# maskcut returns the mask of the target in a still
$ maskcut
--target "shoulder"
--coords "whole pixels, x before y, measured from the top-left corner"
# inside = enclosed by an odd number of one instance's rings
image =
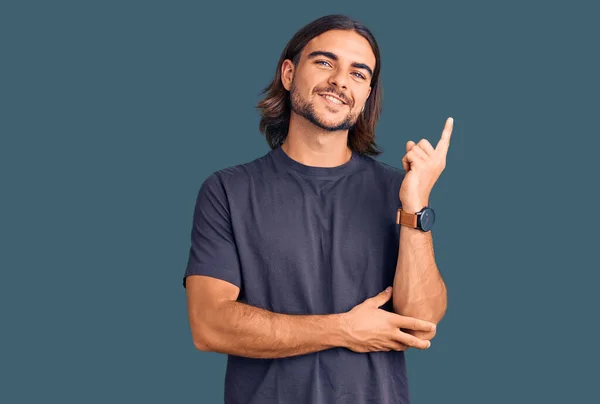
[[[225,167],[211,173],[203,182],[202,187],[213,190],[220,190],[225,193],[229,189],[237,189],[245,187],[255,179],[262,175],[270,169],[271,163],[269,156],[270,152],[264,155],[247,162],[236,165]]]
[[[403,168],[394,166],[376,159],[368,155],[360,154],[359,157],[364,170],[368,170],[376,178],[388,183],[396,183],[400,184],[404,178],[406,173]]]
[[[403,168],[394,166],[376,159],[370,156],[360,155],[362,169],[365,171],[365,174],[368,179],[367,184],[373,195],[379,195],[387,201],[385,206],[390,206],[394,209],[398,207],[399,202],[398,193],[407,172]]]

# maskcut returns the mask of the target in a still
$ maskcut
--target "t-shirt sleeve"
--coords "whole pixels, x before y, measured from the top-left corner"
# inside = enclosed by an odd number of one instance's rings
[[[191,275],[203,275],[221,279],[241,287],[241,274],[237,249],[232,229],[230,212],[226,192],[218,173],[214,173],[206,179],[199,190],[195,204],[188,261],[183,279],[183,287],[186,288],[186,278]]]

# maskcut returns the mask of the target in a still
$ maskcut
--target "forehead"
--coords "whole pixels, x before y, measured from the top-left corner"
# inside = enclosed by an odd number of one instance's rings
[[[348,30],[330,30],[312,39],[305,47],[302,52],[302,58],[304,61],[306,56],[315,51],[325,51],[334,53],[342,60],[349,63],[365,63],[374,70],[376,62],[375,56],[368,41],[358,33]]]

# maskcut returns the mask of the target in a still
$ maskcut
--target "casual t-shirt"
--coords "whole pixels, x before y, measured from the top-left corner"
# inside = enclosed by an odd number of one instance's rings
[[[214,172],[200,187],[195,207],[189,258],[183,281],[190,275],[199,274],[224,280],[240,287],[239,301],[277,313],[296,314],[328,314],[345,312],[393,284],[399,244],[399,227],[395,222],[397,210],[400,206],[398,193],[405,172],[357,152],[343,165],[328,168],[307,166],[290,158],[280,146],[254,161]],[[225,404],[258,404],[409,403],[404,351],[357,353],[341,347],[303,355],[276,359],[259,359],[228,355],[225,381]],[[382,309],[391,311],[391,299]]]

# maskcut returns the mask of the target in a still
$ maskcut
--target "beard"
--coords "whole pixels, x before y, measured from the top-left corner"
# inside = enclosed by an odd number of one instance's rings
[[[324,121],[315,111],[314,104],[302,98],[292,80],[290,91],[290,102],[292,111],[303,117],[316,126],[327,131],[334,131],[347,130],[353,127],[358,119],[358,114],[354,115],[351,113],[352,109],[337,123],[332,124]],[[329,88],[320,90],[317,92],[329,92],[340,96],[338,92],[333,89]],[[345,101],[349,100],[346,98],[341,98]],[[347,104],[352,105],[349,101]]]

